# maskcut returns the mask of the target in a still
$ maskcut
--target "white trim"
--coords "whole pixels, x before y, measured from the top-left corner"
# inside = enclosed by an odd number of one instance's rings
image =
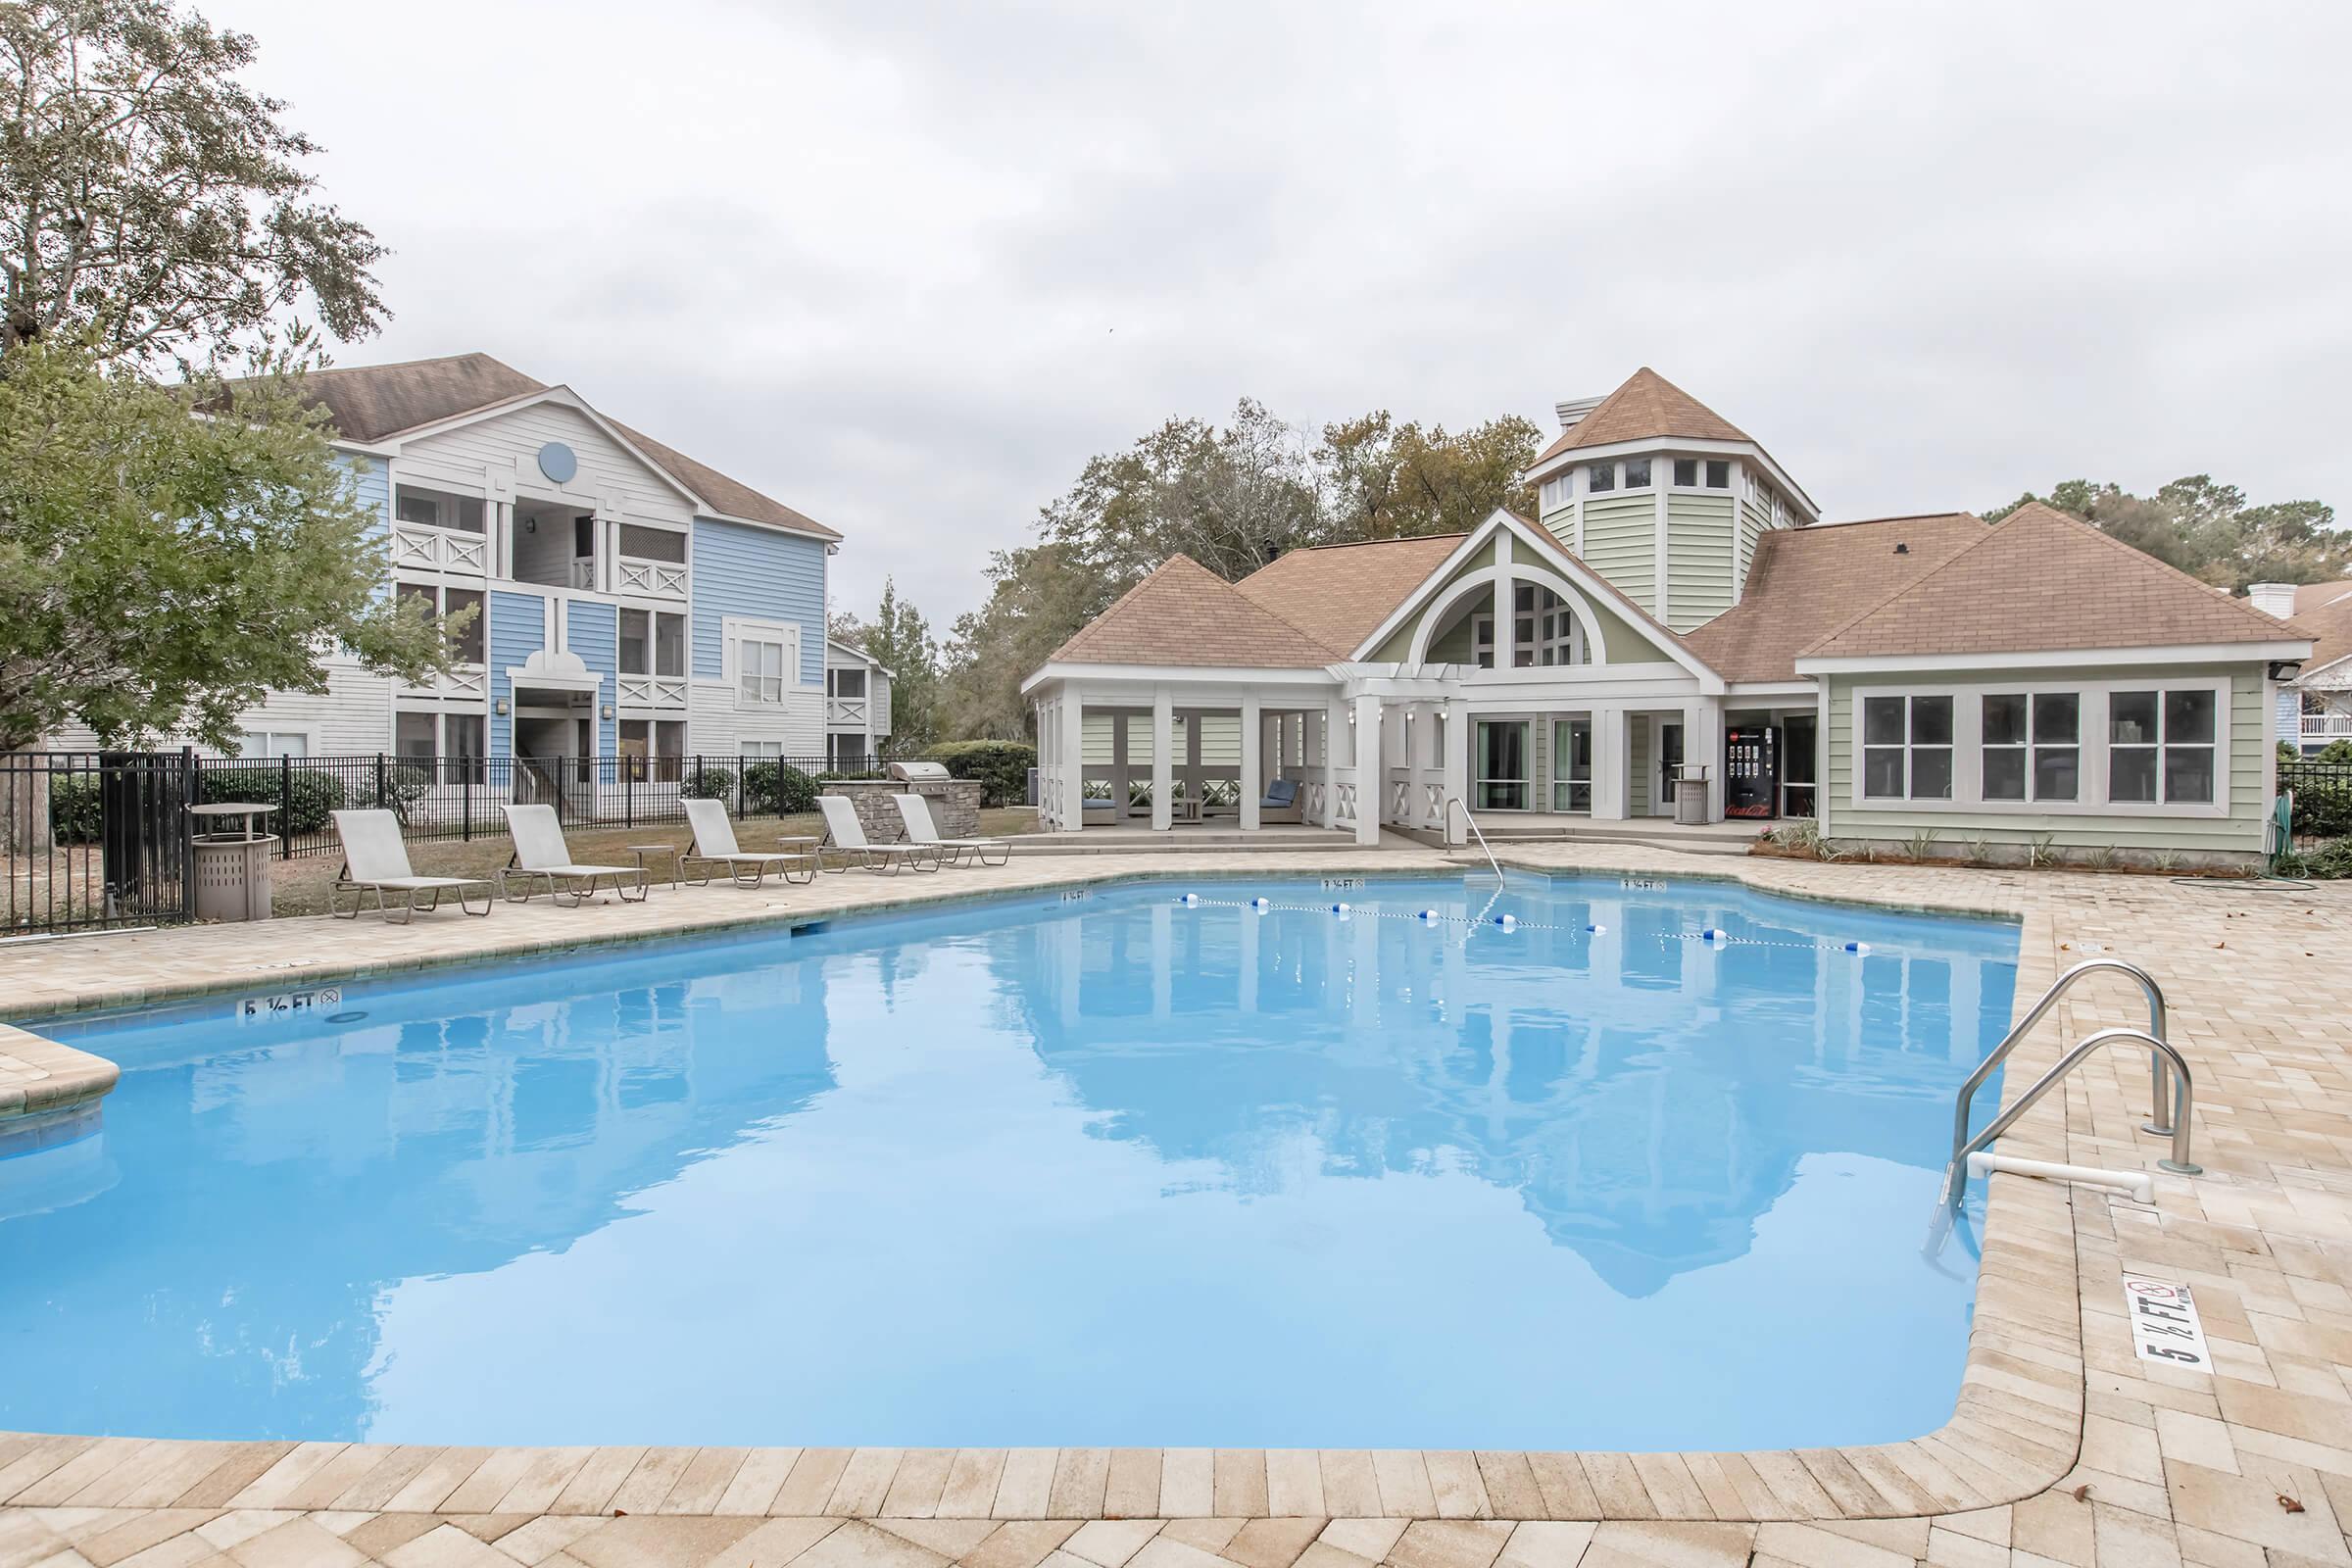
[[[1479,568],[1449,583],[1419,620],[1405,662],[1407,668],[1426,664],[1429,646],[1453,607],[1485,588],[1499,602],[1508,602],[1512,584],[1523,581],[1549,589],[1576,617],[1588,656],[1587,665],[1520,666],[1505,660],[1516,658],[1515,609],[1502,612],[1501,620],[1512,623],[1508,631],[1498,624],[1494,642],[1495,662],[1491,668],[1473,663],[1462,667],[1480,676],[1524,669],[1543,669],[1548,672],[1606,664],[1605,650],[1592,606],[1564,577],[1538,565],[1502,562]]]
[[[753,715],[782,713],[791,708],[796,693],[809,689],[802,679],[802,629],[800,623],[722,615],[722,676],[733,695],[732,706],[735,711]],[[763,643],[777,642],[785,645],[780,695],[775,702],[743,696],[739,645],[746,638]]]
[[[1978,812],[2025,817],[2115,816],[2165,819],[2216,819],[2229,817],[2233,737],[2232,682],[2227,675],[2173,679],[2150,675],[2093,680],[2029,680],[1857,686],[1847,691],[1849,775],[1846,805],[1859,813]],[[2116,691],[2166,691],[2205,690],[2215,693],[2215,801],[2203,804],[2118,802],[2109,800],[2109,704]],[[2073,693],[2082,697],[2078,716],[2078,798],[2073,801],[1989,801],[1983,797],[1982,697],[2016,694]],[[1953,793],[1949,799],[1866,797],[1862,706],[1868,697],[1952,697],[1953,701]],[[1820,787],[1825,798],[1830,788],[1825,778]]]
[[[1052,682],[1081,679],[1138,683],[1186,683],[1217,686],[1265,683],[1318,687],[1336,686],[1340,677],[1333,672],[1335,667],[1211,666],[1173,664],[1122,664],[1048,662],[1022,683],[1020,693],[1025,696]]]
[[[2188,645],[1983,654],[1955,654],[1817,658],[1798,657],[1794,664],[1800,674],[1874,673],[1971,671],[1984,669],[2060,669],[2097,666],[2268,662],[2308,656],[2309,642],[2277,642]]]
[[[1804,508],[1809,520],[1820,516],[1820,510],[1807,493],[1757,443],[1683,437],[1661,436],[1569,449],[1530,466],[1520,476],[1523,482],[1539,483],[1557,466],[1631,455],[1682,451],[1699,455],[1754,459],[1788,496]]]

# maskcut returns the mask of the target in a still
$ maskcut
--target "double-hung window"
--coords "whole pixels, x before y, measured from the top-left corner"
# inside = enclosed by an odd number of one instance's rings
[[[1871,799],[1949,800],[1953,792],[1953,698],[1942,696],[1873,696],[1863,699],[1864,797]]]
[[[739,642],[740,690],[743,701],[779,706],[785,699],[785,644],[780,640],[746,635]]]
[[[1982,798],[1988,802],[2076,801],[2081,795],[2081,699],[2078,693],[1987,694],[1982,700],[1981,766]]]
[[[2216,791],[2218,719],[2216,694],[2210,687],[2181,690],[2116,691],[2109,700],[2109,800],[2116,803],[2212,804]]]

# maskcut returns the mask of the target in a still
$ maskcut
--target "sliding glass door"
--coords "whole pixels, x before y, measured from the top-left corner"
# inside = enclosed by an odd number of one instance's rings
[[[1473,760],[1476,773],[1473,792],[1475,808],[1483,810],[1525,810],[1529,808],[1528,751],[1530,720],[1494,721],[1476,721]]]
[[[1552,725],[1551,811],[1590,814],[1592,808],[1592,727],[1589,718],[1556,719]]]

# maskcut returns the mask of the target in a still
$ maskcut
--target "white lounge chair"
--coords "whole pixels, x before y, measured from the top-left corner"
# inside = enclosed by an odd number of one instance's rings
[[[786,882],[813,882],[819,858],[808,854],[777,852],[742,852],[722,802],[710,799],[687,799],[683,804],[694,838],[693,854],[680,858],[680,872],[697,885],[709,884],[712,867],[722,867],[738,887],[757,888],[771,870]]]
[[[409,862],[398,817],[390,809],[339,809],[330,813],[345,856],[329,894],[329,913],[356,920],[363,907],[365,895],[373,892],[379,916],[392,920],[385,894],[400,894],[403,912],[397,923],[407,924],[418,908],[417,896],[430,894],[422,907],[428,912],[436,908],[442,892],[456,891],[463,912],[482,917],[491,913],[493,880],[488,878],[416,876]],[[342,891],[355,891],[354,906],[347,915],[336,906],[336,898]],[[484,889],[483,906],[476,910],[466,900],[466,890],[474,886]]]
[[[869,841],[851,802],[842,796],[819,796],[817,803],[824,819],[830,844],[848,858],[842,870],[854,865],[872,870],[894,872],[905,865],[920,870],[938,870],[945,853],[938,848],[909,844],[875,844]]]
[[[948,863],[965,862],[986,865],[1003,865],[1009,861],[1010,846],[1005,840],[985,838],[948,839],[939,833],[925,797],[907,791],[892,797],[900,814],[907,844],[939,850]],[[991,851],[998,852],[995,860],[987,858]]]
[[[566,893],[575,908],[596,893],[600,881],[607,882],[626,902],[643,902],[651,891],[645,868],[577,863],[572,860],[555,808],[543,804],[502,805],[514,848],[509,865],[498,873],[500,894],[513,902],[529,902],[535,882],[543,883],[552,901],[560,902]],[[518,898],[511,889],[515,883],[523,888]]]

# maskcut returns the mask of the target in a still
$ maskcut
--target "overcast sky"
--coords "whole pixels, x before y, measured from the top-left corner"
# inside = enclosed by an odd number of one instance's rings
[[[326,148],[326,192],[394,249],[380,275],[397,318],[382,337],[338,351],[344,365],[486,350],[844,531],[835,605],[867,612],[890,573],[941,629],[983,596],[986,552],[1015,543],[1091,454],[1122,446],[1169,415],[1222,416],[1244,394],[1309,424],[1376,408],[1453,425],[1517,412],[1552,429],[1551,406],[1650,365],[1760,439],[1835,519],[1988,505],[2076,474],[2142,487],[2206,470],[2263,499],[2315,496],[2352,511],[2352,138],[2344,80],[2352,7],[2081,6],[1024,5],[628,3],[321,5],[316,0],[213,0],[207,16],[260,36],[257,76]]]

